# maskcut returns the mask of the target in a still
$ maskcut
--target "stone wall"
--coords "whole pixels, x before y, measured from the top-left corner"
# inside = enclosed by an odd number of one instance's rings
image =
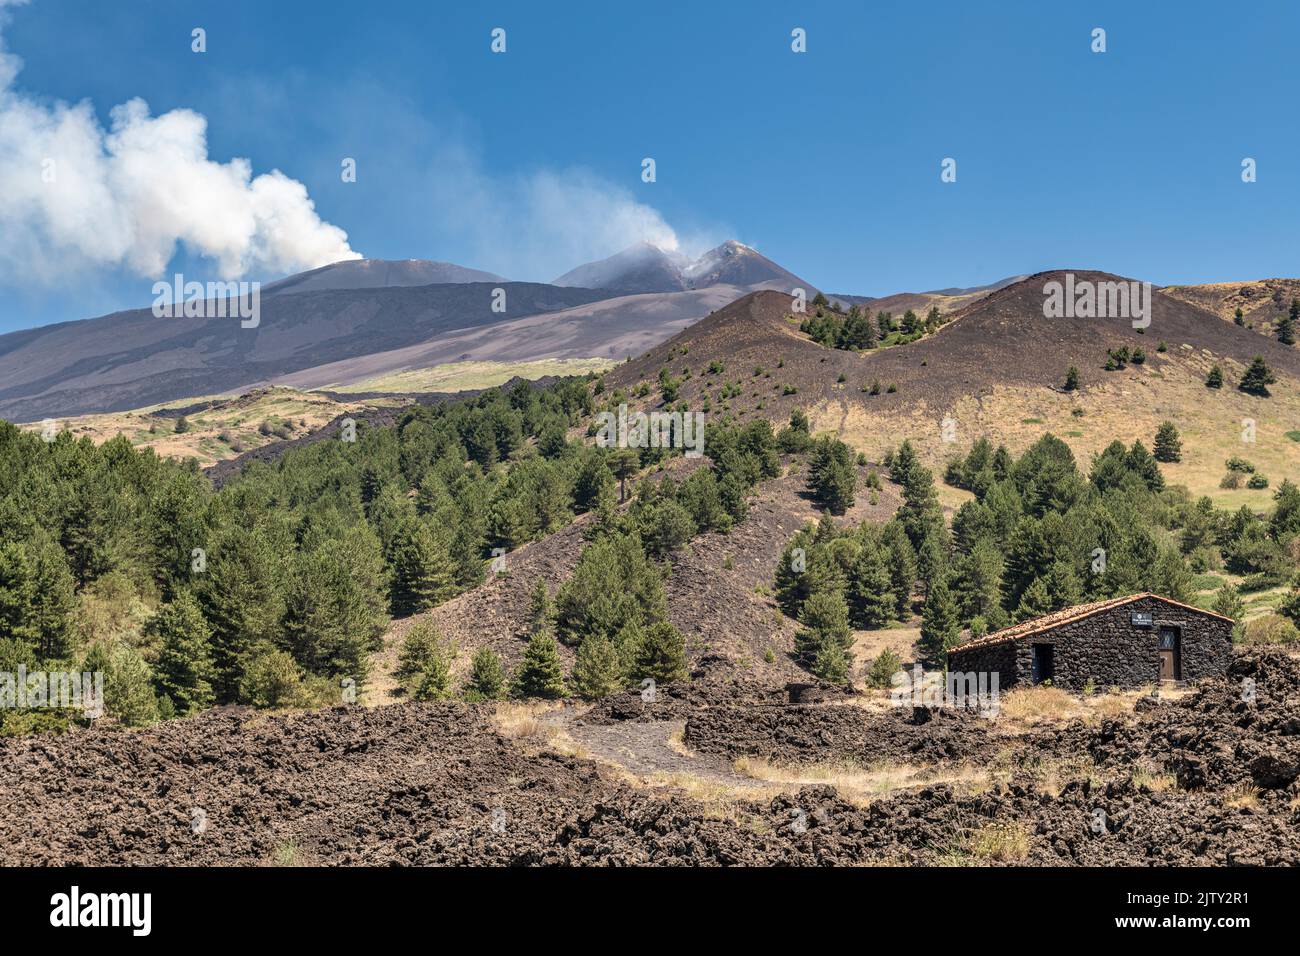
[[[1178,627],[1181,631],[1181,676],[1185,681],[1223,673],[1232,654],[1231,622],[1154,598],[1142,598],[1049,630],[1004,643],[971,648],[968,652],[956,647],[949,655],[949,669],[965,671],[998,670],[1001,689],[1031,681],[1034,644],[1044,643],[1054,645],[1054,686],[1079,691],[1090,679],[1099,690],[1113,686],[1132,688],[1159,680],[1159,633],[1161,625]],[[1131,623],[1135,611],[1152,614],[1153,626],[1143,627]]]
[[[950,651],[948,657],[949,671],[999,673],[999,693],[1004,692],[1017,684],[1017,646],[1015,641],[1007,641],[962,651],[960,647]],[[1029,679],[1027,671],[1024,679],[1027,683]]]

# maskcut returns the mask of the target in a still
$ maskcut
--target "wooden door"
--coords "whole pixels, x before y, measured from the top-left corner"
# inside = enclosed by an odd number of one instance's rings
[[[1159,635],[1160,670],[1159,676],[1162,681],[1173,681],[1181,678],[1181,669],[1179,657],[1179,633],[1177,628],[1169,627],[1161,627]]]

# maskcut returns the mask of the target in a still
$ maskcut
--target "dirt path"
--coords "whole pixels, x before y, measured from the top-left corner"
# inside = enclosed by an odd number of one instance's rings
[[[567,734],[586,749],[593,758],[619,767],[643,781],[652,782],[670,782],[674,778],[688,777],[700,782],[735,788],[759,788],[762,782],[739,774],[722,758],[691,753],[681,743],[685,722],[680,720],[647,722],[627,721],[606,725],[590,725],[578,723],[563,715],[556,715],[555,720],[564,722]]]

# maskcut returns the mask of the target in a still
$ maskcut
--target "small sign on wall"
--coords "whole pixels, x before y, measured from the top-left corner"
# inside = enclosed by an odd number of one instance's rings
[[[1148,612],[1140,612],[1134,611],[1131,616],[1131,622],[1134,626],[1143,627],[1153,627],[1153,614]]]

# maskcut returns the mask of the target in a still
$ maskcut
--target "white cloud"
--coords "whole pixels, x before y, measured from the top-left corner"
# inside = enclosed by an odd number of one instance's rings
[[[720,241],[721,232],[687,236],[674,229],[656,209],[636,199],[630,189],[616,185],[585,169],[541,170],[517,176],[494,176],[485,171],[477,156],[465,146],[442,144],[430,170],[433,207],[445,232],[460,234],[474,262],[513,278],[548,281],[584,262],[607,257],[643,240],[665,249],[693,256]]]
[[[223,278],[236,278],[254,271],[267,274],[297,271],[360,256],[349,247],[346,232],[320,219],[304,186],[277,170],[254,177],[249,161],[237,158],[223,164],[207,157],[207,119],[191,110],[177,109],[154,118],[144,100],[134,99],[111,110],[108,131],[98,122],[90,103],[47,102],[14,89],[22,59],[7,51],[0,35],[0,278],[54,282],[74,278],[88,269],[121,268],[149,278],[161,275],[179,248],[212,260]],[[27,0],[0,0],[0,28],[11,9]]]

